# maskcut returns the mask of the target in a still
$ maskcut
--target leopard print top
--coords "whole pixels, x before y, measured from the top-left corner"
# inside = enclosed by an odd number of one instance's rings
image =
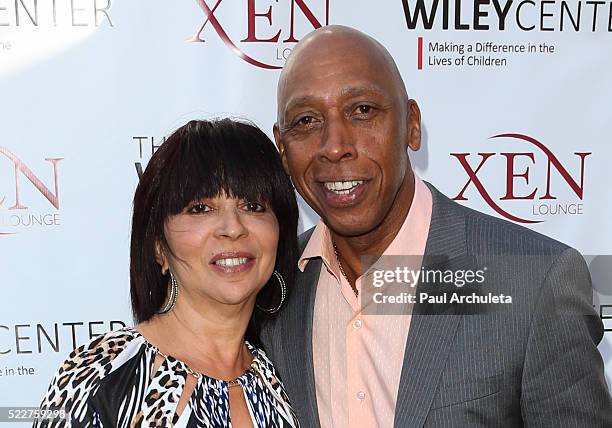
[[[227,382],[202,375],[197,380],[197,384],[189,399],[188,404],[179,416],[176,411],[188,374],[188,367],[181,361],[167,355],[158,370],[152,374],[155,357],[159,351],[134,329],[129,327],[102,335],[73,351],[52,380],[40,408],[65,408],[69,416],[66,420],[43,420],[34,423],[34,427],[187,427],[232,427],[229,409],[228,387]],[[272,364],[263,351],[251,346],[247,341],[247,346],[254,356],[251,367],[237,379],[242,387],[253,426],[259,428],[279,427],[300,427],[282,385],[276,374]]]

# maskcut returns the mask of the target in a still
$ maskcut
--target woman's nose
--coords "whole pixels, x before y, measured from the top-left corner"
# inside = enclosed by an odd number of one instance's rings
[[[215,233],[216,237],[226,237],[234,240],[248,235],[248,230],[245,225],[238,209],[228,209],[220,211],[218,221],[216,228]]]

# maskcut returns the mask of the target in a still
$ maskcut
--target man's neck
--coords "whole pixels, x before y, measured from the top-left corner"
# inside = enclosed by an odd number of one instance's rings
[[[369,268],[369,266],[362,266],[362,258],[366,257],[373,262],[379,258],[394,240],[402,227],[408,215],[413,201],[415,190],[415,177],[413,172],[409,169],[389,211],[381,223],[368,233],[359,236],[351,237],[339,235],[330,230],[332,239],[336,246],[340,262],[352,285],[359,276]]]

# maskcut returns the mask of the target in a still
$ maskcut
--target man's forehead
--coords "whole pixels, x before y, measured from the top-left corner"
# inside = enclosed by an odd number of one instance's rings
[[[393,76],[387,64],[361,57],[362,58],[346,58],[324,63],[314,61],[293,63],[289,69],[284,72],[279,84],[279,97],[286,101],[290,98],[302,98],[310,95],[322,93],[337,96],[349,96],[358,92],[377,92],[381,93],[393,89]]]
[[[340,67],[344,68],[357,67],[388,67],[387,62],[380,51],[372,49],[371,45],[367,47],[362,47],[358,44],[344,44],[335,43],[317,48],[314,44],[293,53],[286,65],[285,73],[294,74],[301,74],[305,73],[312,74],[323,72],[329,67]]]
[[[339,28],[332,31],[314,31],[314,37],[307,37],[299,43],[286,63],[279,80],[277,97],[279,114],[294,106],[311,103],[322,99],[335,100],[365,93],[381,95],[388,98],[405,93],[403,81],[392,58],[383,46],[368,36],[350,29]]]

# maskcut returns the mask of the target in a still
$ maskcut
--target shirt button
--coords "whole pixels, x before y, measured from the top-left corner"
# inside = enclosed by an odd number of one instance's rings
[[[353,327],[356,329],[360,329],[362,326],[362,321],[359,319],[358,319],[353,322]]]
[[[365,392],[361,391],[359,391],[356,395],[357,399],[360,400],[364,400],[366,396]]]

